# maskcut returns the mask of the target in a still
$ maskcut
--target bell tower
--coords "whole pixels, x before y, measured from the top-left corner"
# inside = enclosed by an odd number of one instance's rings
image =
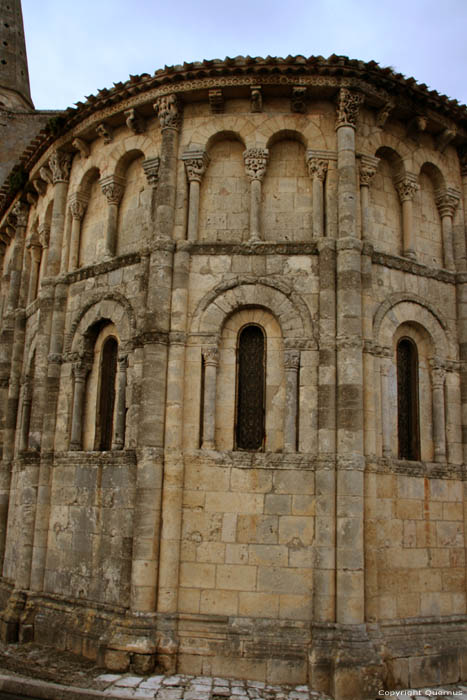
[[[31,99],[23,22],[21,4],[21,0],[0,0],[0,107],[13,111],[30,111],[35,108]]]

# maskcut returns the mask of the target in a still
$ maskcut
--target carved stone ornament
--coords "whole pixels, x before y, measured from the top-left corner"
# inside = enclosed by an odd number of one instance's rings
[[[50,157],[48,163],[52,173],[53,183],[68,182],[71,168],[72,156],[70,153],[58,150],[55,150]]]
[[[125,181],[124,179],[114,175],[111,175],[100,180],[101,187],[103,193],[107,199],[109,205],[114,204],[118,205],[123,195],[124,191]]]
[[[380,159],[370,156],[362,155],[360,159],[359,176],[360,186],[365,186],[369,187],[372,179],[376,173]]]
[[[265,174],[269,155],[268,149],[258,148],[251,148],[244,151],[243,155],[245,164],[246,174],[250,180],[262,180]]]
[[[407,173],[394,183],[399,196],[401,202],[412,200],[419,187],[416,176],[409,173]]]
[[[325,178],[328,167],[328,160],[317,157],[308,157],[307,160],[308,169],[310,177],[314,178],[315,177],[319,180],[323,182]]]
[[[284,365],[286,370],[291,370],[298,371],[300,364],[300,352],[297,350],[287,350],[284,354]]]
[[[202,349],[202,353],[205,365],[217,366],[219,362],[219,352],[217,346],[204,346]]]
[[[209,90],[208,94],[209,102],[211,110],[211,113],[216,114],[224,112],[224,101],[222,89],[216,88],[218,89],[213,89]]]
[[[72,145],[80,154],[83,159],[89,158],[90,153],[90,148],[87,142],[82,139],[77,137],[72,141]]]
[[[157,186],[159,177],[160,157],[153,157],[145,160],[142,165],[147,179],[148,184],[153,188]]]
[[[385,126],[386,122],[389,117],[395,106],[395,100],[388,100],[381,108],[377,113],[376,118],[376,127],[382,128]]]
[[[364,97],[361,93],[352,92],[346,88],[341,88],[339,92],[337,114],[336,128],[344,126],[350,126],[355,128],[358,116],[359,108],[364,101]]]
[[[37,194],[34,192],[27,192],[26,195],[26,199],[28,203],[32,206],[36,204],[38,199]]]
[[[41,179],[42,180],[36,181],[38,182],[44,181],[44,182],[49,184],[53,184],[53,179],[52,172],[48,166],[44,165],[39,170]],[[36,186],[35,181],[33,181],[34,186]],[[39,194],[44,194],[40,192],[39,190]],[[45,193],[45,189],[44,187],[44,191]]]
[[[297,113],[306,113],[306,100],[307,88],[302,86],[296,86],[292,88],[291,105],[291,111]]]
[[[255,113],[259,113],[263,111],[262,89],[261,86],[251,86],[250,90],[251,100],[251,112]]]
[[[126,124],[129,129],[135,134],[142,134],[145,130],[145,123],[144,119],[140,116],[134,108],[125,111],[124,113],[126,120]]]
[[[29,206],[23,202],[17,201],[12,210],[13,213],[16,218],[16,226],[25,228],[27,226],[29,211]]]
[[[87,204],[87,200],[80,194],[76,193],[70,197],[70,209],[73,219],[77,220],[81,220],[83,218]]]
[[[460,165],[461,173],[462,177],[467,177],[467,146],[465,145],[458,149],[458,154]]]
[[[201,182],[203,176],[209,163],[209,157],[205,151],[199,150],[201,151],[187,151],[182,156],[182,160],[184,161],[187,177],[190,182],[194,181]]]
[[[436,365],[432,367],[431,376],[433,388],[442,388],[444,385],[446,374],[445,368],[437,367]]]
[[[178,130],[181,124],[181,112],[179,100],[175,93],[159,97],[154,105],[154,109],[159,119],[160,127],[162,129],[170,128]]]
[[[88,360],[83,358],[73,363],[72,368],[73,375],[76,380],[80,381],[84,381],[91,368],[91,364]]]
[[[452,218],[453,217],[460,200],[460,192],[452,188],[447,188],[436,191],[435,200],[441,217],[448,216]]]
[[[407,135],[413,139],[417,139],[420,133],[425,131],[427,126],[428,120],[426,116],[420,114],[415,116],[408,122],[407,127]]]
[[[113,139],[113,130],[109,125],[103,122],[96,126],[96,133],[100,136],[102,136],[105,144],[111,143]]]
[[[39,239],[40,243],[43,248],[47,248],[49,243],[50,227],[47,223],[43,223],[38,226],[38,231]]]

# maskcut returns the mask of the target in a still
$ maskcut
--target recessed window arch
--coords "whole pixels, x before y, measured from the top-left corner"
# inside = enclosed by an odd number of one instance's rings
[[[398,341],[397,348],[397,413],[398,435],[398,458],[406,460],[420,460],[419,392],[418,369],[418,352],[416,344],[411,338],[404,336]]]
[[[265,385],[266,363],[266,340],[263,328],[256,324],[247,324],[239,330],[237,344],[237,380],[235,434],[235,445],[237,449],[246,450],[260,450],[264,448],[265,428]]]

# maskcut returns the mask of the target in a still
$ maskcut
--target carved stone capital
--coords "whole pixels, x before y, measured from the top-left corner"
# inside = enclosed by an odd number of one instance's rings
[[[208,90],[208,97],[212,115],[213,114],[218,114],[224,112],[224,103],[223,90],[218,88]]]
[[[182,155],[188,180],[190,182],[194,181],[201,182],[203,176],[209,163],[209,157],[205,151],[200,150],[198,151],[187,151]]]
[[[401,177],[397,180],[396,180],[394,184],[399,196],[401,202],[412,200],[419,187],[416,176],[410,173],[406,173]]]
[[[361,94],[356,92],[352,92],[347,88],[341,88],[339,91],[337,111],[336,128],[337,129],[343,126],[351,126],[355,129],[360,106],[364,101],[364,96]]]
[[[103,122],[96,126],[96,132],[99,136],[103,137],[104,143],[107,144],[111,143],[113,139],[113,130],[109,125]]]
[[[251,148],[244,151],[243,154],[247,178],[248,177],[251,181],[258,180],[262,181],[265,174],[269,155],[268,149],[258,148]]]
[[[263,107],[262,88],[261,86],[251,86],[250,89],[251,108],[251,112],[255,113],[259,113],[263,111]]]
[[[53,183],[55,184],[61,182],[68,182],[70,174],[72,158],[72,154],[65,151],[55,150],[49,158],[48,164],[52,173]]]
[[[146,176],[147,181],[150,186],[154,188],[158,185],[159,174],[160,158],[159,157],[155,157],[144,160],[142,165]]]
[[[129,129],[135,134],[140,134],[144,132],[146,127],[145,121],[137,112],[134,108],[132,108],[125,111],[124,113],[126,120],[126,124]]]
[[[292,88],[291,105],[291,111],[297,113],[306,113],[306,100],[307,88],[303,86],[295,86]]]
[[[452,188],[445,188],[437,190],[435,194],[435,200],[441,217],[448,216],[452,218],[453,217],[460,200],[460,192]]]
[[[81,220],[84,215],[88,201],[81,193],[74,193],[70,198],[69,203],[71,214],[74,220]]]
[[[119,372],[126,372],[126,370],[128,366],[128,355],[126,354],[119,354],[118,357],[118,366]]]
[[[48,223],[43,223],[38,226],[38,230],[39,240],[42,248],[47,248],[49,243],[50,227]]]
[[[74,379],[78,381],[84,382],[91,368],[91,364],[87,358],[81,358],[73,363],[72,367],[72,371]]]
[[[284,366],[286,370],[298,371],[300,364],[300,352],[297,350],[286,350],[284,354]]]
[[[181,121],[181,108],[179,100],[175,93],[159,97],[154,105],[154,109],[159,119],[160,127],[163,130],[168,128],[178,130],[180,129]]]
[[[29,205],[19,201],[15,203],[15,204],[12,210],[13,213],[16,218],[16,227],[21,227],[25,228],[27,226],[29,211]]]
[[[310,156],[308,152],[307,157],[307,161],[308,169],[310,177],[315,178],[323,182],[325,178],[328,167],[328,160],[317,157]]]
[[[72,141],[72,145],[80,154],[83,159],[89,158],[90,153],[90,148],[88,143],[82,139],[77,137]]]
[[[380,159],[378,158],[366,155],[361,155],[360,159],[359,174],[360,186],[365,186],[369,187],[372,179],[376,173]]]
[[[101,179],[100,182],[103,193],[107,199],[109,205],[114,204],[118,205],[123,195],[125,184],[125,179],[115,175],[111,175]]]
[[[433,388],[442,388],[444,385],[446,375],[446,371],[444,368],[433,365],[431,372],[431,377]]]
[[[205,365],[207,366],[209,365],[217,367],[219,362],[219,352],[217,346],[204,346],[202,349],[202,353]]]

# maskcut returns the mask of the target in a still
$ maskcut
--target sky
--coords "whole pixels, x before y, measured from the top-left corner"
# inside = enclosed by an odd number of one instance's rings
[[[99,89],[127,79],[130,74],[153,73],[157,68],[191,61],[241,55],[261,56],[320,55],[327,57],[333,53],[367,61],[374,60],[463,103],[467,104],[467,0],[232,0],[228,3],[224,0],[22,0],[32,97],[37,109],[64,109]]]

